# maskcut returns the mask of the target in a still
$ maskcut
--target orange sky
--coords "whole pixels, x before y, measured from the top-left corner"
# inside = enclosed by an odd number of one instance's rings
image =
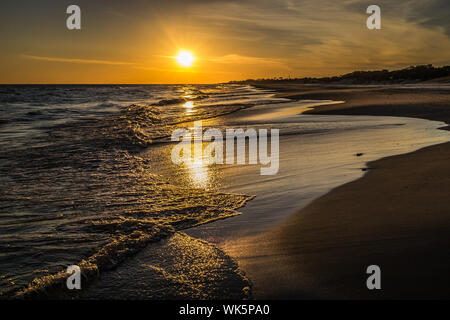
[[[366,1],[347,0],[339,1],[273,0],[209,1],[203,0],[183,1],[177,0],[77,1],[82,11],[82,31],[69,31],[66,27],[66,9],[70,1],[39,1],[1,2],[0,7],[0,24],[2,48],[0,55],[0,83],[210,83],[251,78],[286,76],[298,77],[334,75],[352,71],[385,68],[390,69],[403,67],[413,64],[450,64],[450,50],[448,12],[449,2],[442,0],[378,1],[382,11],[382,30],[368,30],[365,23],[367,16],[365,10],[370,3]],[[197,57],[192,68],[179,67],[173,57],[181,49],[192,51]]]

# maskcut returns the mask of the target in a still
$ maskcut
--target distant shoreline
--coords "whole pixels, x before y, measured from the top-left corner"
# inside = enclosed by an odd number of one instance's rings
[[[426,65],[419,65],[397,70],[390,71],[386,69],[370,71],[356,71],[342,75],[325,77],[304,77],[300,78],[296,77],[292,78],[289,76],[288,78],[282,77],[254,79],[249,79],[241,81],[231,81],[228,83],[241,84],[261,85],[270,84],[354,84],[405,84],[430,83],[450,83],[450,66],[435,67],[431,64]]]

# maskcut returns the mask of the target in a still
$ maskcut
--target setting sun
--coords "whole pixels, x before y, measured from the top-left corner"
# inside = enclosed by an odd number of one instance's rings
[[[195,59],[194,55],[190,52],[185,50],[181,50],[176,57],[177,63],[181,66],[186,67],[191,67]]]

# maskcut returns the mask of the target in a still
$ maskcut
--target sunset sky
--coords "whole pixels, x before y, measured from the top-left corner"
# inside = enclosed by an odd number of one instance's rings
[[[450,18],[450,0],[359,1],[355,0],[334,1],[300,0],[131,0],[21,1],[2,0],[0,4],[0,37],[1,41],[0,64],[0,83],[209,83],[252,78],[284,76],[297,77],[335,75],[357,70],[401,68],[413,64],[450,65]],[[69,31],[66,27],[66,9],[71,3],[81,6],[82,30]],[[382,14],[382,30],[367,30],[365,9],[371,4],[380,5]],[[174,57],[181,49],[190,51],[196,56],[192,67],[180,67]]]

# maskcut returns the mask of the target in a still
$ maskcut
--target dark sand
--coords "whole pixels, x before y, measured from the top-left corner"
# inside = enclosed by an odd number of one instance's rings
[[[252,252],[252,259],[240,261],[240,266],[253,281],[258,290],[254,298],[317,298],[360,299],[383,298],[394,299],[413,298],[450,298],[450,142],[425,148],[409,154],[382,159],[368,164],[370,169],[364,177],[335,189],[315,201],[299,212],[286,223],[272,231],[242,244],[228,248],[238,258],[241,252]],[[318,107],[308,112],[318,114],[342,114],[408,116],[450,122],[450,88],[411,88],[299,85],[282,85],[269,86],[279,90],[281,96],[297,99],[320,99],[345,100],[343,104]],[[372,264],[380,265],[382,274],[382,290],[369,291],[366,287],[366,267]],[[271,259],[272,268],[262,270],[258,267],[262,259]]]

